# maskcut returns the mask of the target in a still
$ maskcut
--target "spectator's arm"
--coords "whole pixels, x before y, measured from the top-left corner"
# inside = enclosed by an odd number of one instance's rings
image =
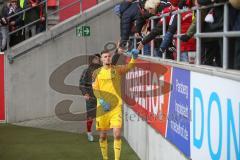
[[[169,27],[167,33],[166,33],[162,42],[160,46],[161,50],[164,51],[168,48],[171,42],[172,42],[173,36],[176,32],[177,30],[177,17],[176,14],[173,18],[172,22]]]
[[[196,17],[194,13],[193,16],[194,16],[191,24],[188,29],[186,33],[187,36],[192,37],[196,32]],[[206,9],[203,9],[201,12],[201,24],[203,24],[205,18],[208,13]]]
[[[21,24],[22,20],[23,14],[16,15],[17,18],[15,20],[15,25],[17,25]],[[17,13],[21,11],[20,8]]]
[[[113,55],[112,60],[112,65],[116,65],[119,59],[120,55],[117,50],[116,53]]]
[[[0,24],[1,25],[7,25],[8,23],[8,19],[7,18],[8,14],[7,5],[5,4],[4,3],[1,12],[0,10],[1,14],[1,15],[0,19],[1,17]]]
[[[160,46],[161,50],[161,51],[165,51],[169,46],[172,41],[174,33],[173,35],[172,33],[168,31],[165,35],[164,38],[164,39],[161,44]]]
[[[192,37],[196,32],[196,17],[194,17],[191,24],[188,29],[186,33],[186,35],[189,35],[187,36]]]
[[[125,14],[123,14],[123,16],[121,18],[121,28],[120,26],[121,30],[121,40],[128,40],[131,33],[131,23],[132,25],[131,17],[129,15]]]
[[[39,5],[39,12],[41,20],[43,20],[44,19],[45,21],[46,11],[45,7],[46,3],[42,3],[44,4]],[[40,3],[43,1],[38,2]]]
[[[157,26],[153,28],[149,34],[145,37],[143,38],[142,43],[144,45],[151,41],[152,40],[157,36],[161,34],[162,32],[162,25],[161,24],[157,24]]]

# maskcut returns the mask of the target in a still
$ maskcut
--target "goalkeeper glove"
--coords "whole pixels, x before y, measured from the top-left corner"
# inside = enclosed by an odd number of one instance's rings
[[[133,59],[137,59],[139,52],[140,51],[136,49],[132,49],[131,52],[132,57]]]
[[[110,110],[110,106],[104,99],[100,98],[99,101],[100,105],[102,106],[104,111],[106,112]]]

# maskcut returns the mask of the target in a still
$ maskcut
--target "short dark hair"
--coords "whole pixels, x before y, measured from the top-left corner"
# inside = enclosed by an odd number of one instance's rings
[[[91,64],[92,64],[92,62],[95,57],[99,57],[100,58],[101,57],[100,54],[96,53],[98,54],[90,55],[88,58],[88,63]]]
[[[93,55],[96,57],[100,57],[99,58],[102,56],[98,53]]]
[[[109,53],[111,51],[107,49],[103,49],[105,50],[101,51],[101,55],[105,53]]]

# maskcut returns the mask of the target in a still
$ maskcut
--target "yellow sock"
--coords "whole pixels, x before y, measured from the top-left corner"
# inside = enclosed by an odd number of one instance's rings
[[[115,160],[120,160],[121,144],[121,139],[119,140],[114,139],[114,148]]]
[[[107,139],[105,140],[99,140],[101,150],[102,154],[104,160],[108,160],[108,148]]]

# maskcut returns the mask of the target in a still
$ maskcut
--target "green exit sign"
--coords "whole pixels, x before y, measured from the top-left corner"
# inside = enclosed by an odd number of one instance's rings
[[[76,36],[81,37],[85,37],[90,36],[90,26],[82,26],[78,25],[76,28]]]

